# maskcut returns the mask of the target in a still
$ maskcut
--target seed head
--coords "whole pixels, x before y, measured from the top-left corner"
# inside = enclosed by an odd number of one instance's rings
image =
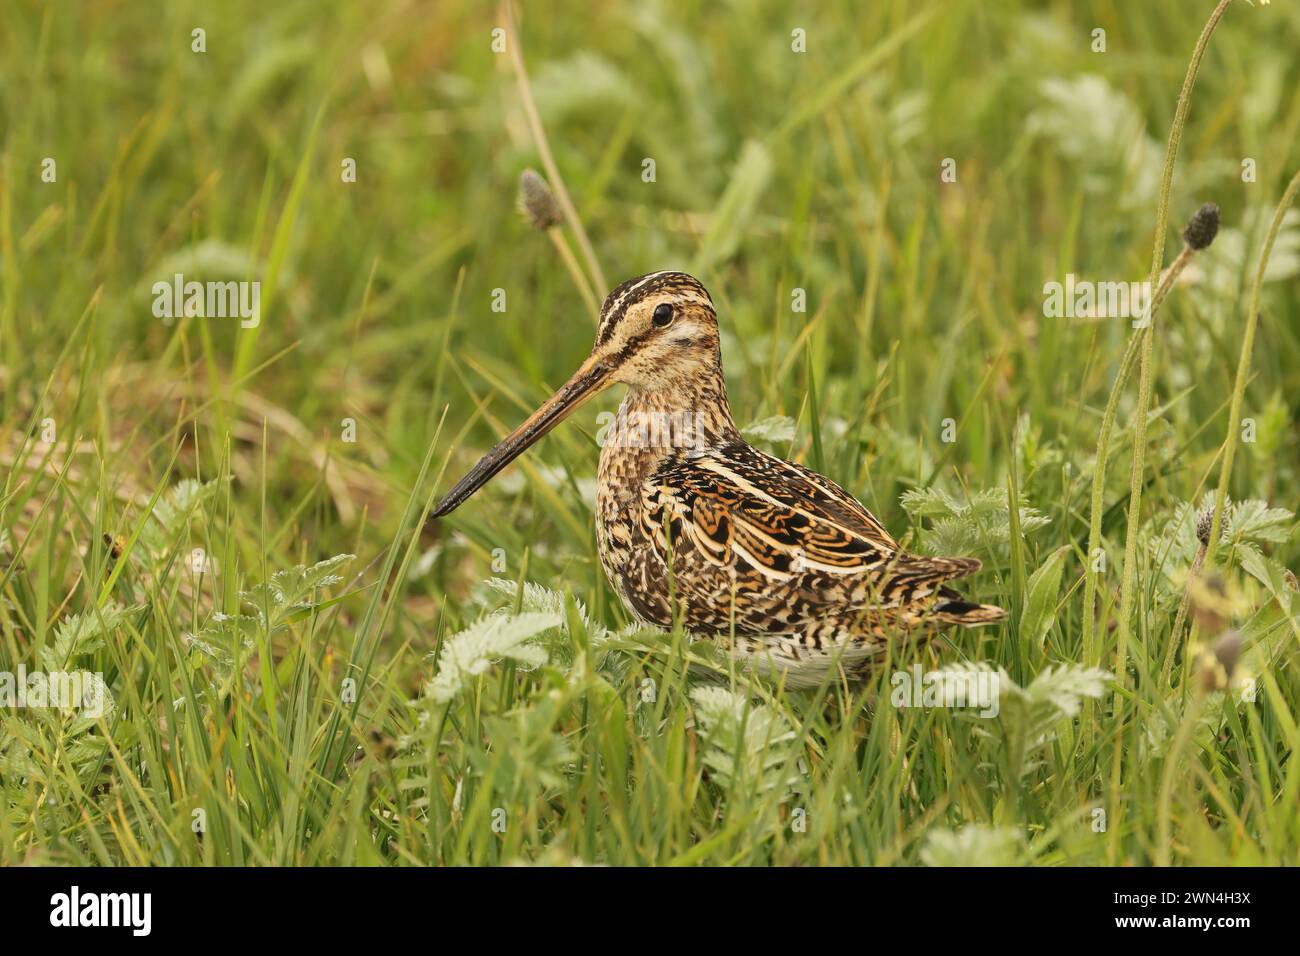
[[[1183,237],[1187,246],[1198,251],[1207,248],[1213,241],[1217,234],[1220,219],[1219,208],[1215,203],[1205,203],[1197,211],[1189,220],[1183,232]]]
[[[1200,649],[1196,661],[1202,687],[1207,692],[1226,689],[1230,684],[1241,654],[1242,636],[1237,630],[1233,629],[1224,632],[1207,648]]]
[[[1196,535],[1201,545],[1208,548],[1213,522],[1214,507],[1212,506],[1202,511],[1198,517],[1196,525]],[[1230,533],[1230,525],[1226,507],[1220,520],[1220,541],[1224,540]]]
[[[1198,628],[1202,634],[1219,634],[1226,630],[1233,613],[1233,603],[1229,596],[1222,576],[1217,573],[1211,573],[1205,576],[1196,576],[1189,579],[1188,592],[1193,616]]]
[[[563,217],[552,191],[545,179],[533,169],[527,168],[520,175],[517,203],[519,210],[532,226],[540,231],[544,231],[563,222]]]

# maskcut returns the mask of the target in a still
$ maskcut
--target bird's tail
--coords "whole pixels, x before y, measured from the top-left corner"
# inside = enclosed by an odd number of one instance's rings
[[[912,585],[938,583],[974,574],[980,570],[982,564],[978,559],[966,557],[925,557],[909,556],[906,561],[895,566],[890,583],[902,581]],[[998,622],[1006,618],[1008,612],[997,606],[968,602],[957,590],[942,584],[937,591],[938,603],[933,605],[927,615],[930,620],[941,625],[979,626]]]
[[[1006,618],[1007,614],[1006,610],[994,605],[972,603],[957,599],[948,601],[935,607],[933,613],[933,619],[946,624],[974,627],[999,622]]]

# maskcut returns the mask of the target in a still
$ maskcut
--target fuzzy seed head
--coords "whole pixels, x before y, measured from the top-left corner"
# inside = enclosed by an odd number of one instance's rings
[[[1197,627],[1202,634],[1220,634],[1226,630],[1234,613],[1234,605],[1228,594],[1224,579],[1216,571],[1204,576],[1195,576],[1189,579],[1188,592],[1192,614]]]
[[[1214,508],[1211,506],[1202,511],[1198,517],[1196,525],[1196,536],[1202,547],[1208,548],[1213,522]],[[1220,541],[1224,540],[1230,533],[1230,527],[1226,507],[1220,521]]]
[[[563,222],[563,216],[553,193],[547,182],[538,172],[530,168],[524,170],[520,176],[517,202],[519,210],[534,228],[544,231]]]
[[[1242,641],[1241,635],[1236,629],[1223,632],[1207,649],[1203,649],[1198,653],[1196,661],[1203,690],[1207,692],[1226,690],[1230,685],[1241,653]]]
[[[1205,249],[1212,243],[1218,232],[1220,219],[1219,207],[1213,203],[1206,203],[1200,207],[1188,222],[1183,232],[1183,237],[1187,246],[1196,251]]]

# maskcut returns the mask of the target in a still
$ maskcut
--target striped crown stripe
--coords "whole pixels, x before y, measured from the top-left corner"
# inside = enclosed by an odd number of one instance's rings
[[[661,271],[629,279],[612,290],[605,300],[601,312],[600,329],[596,344],[602,344],[608,340],[630,306],[651,294],[667,289],[696,293],[697,300],[712,306],[712,301],[708,292],[698,280],[685,273],[673,271]]]

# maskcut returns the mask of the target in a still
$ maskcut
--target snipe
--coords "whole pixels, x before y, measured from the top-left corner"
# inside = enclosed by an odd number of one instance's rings
[[[802,466],[773,457],[747,444],[731,416],[722,371],[717,317],[709,294],[694,277],[678,272],[658,272],[630,280],[615,288],[604,301],[593,351],[569,381],[520,426],[494,448],[436,505],[435,517],[451,512],[569,413],[612,383],[629,385],[625,400],[603,436],[597,483],[598,547],[604,570],[632,614],[651,625],[670,627],[676,611],[688,633],[721,641],[743,664],[765,672],[784,672],[787,687],[815,686],[831,670],[858,677],[894,638],[925,637],[948,625],[975,626],[1002,620],[1002,608],[968,602],[945,583],[980,569],[976,558],[920,556],[904,552],[870,512],[834,482]]]

